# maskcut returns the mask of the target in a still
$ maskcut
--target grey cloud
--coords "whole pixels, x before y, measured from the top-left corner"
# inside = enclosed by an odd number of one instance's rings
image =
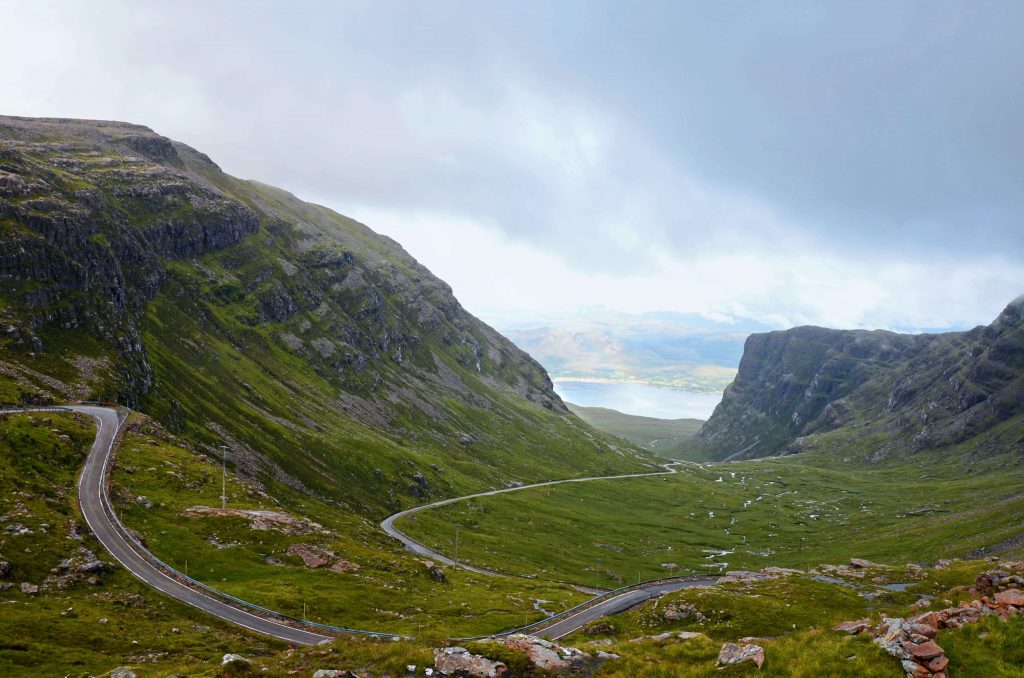
[[[64,30],[54,44],[70,44],[63,64],[31,56],[31,41],[9,51],[25,86],[10,94],[19,114],[132,118],[207,151],[230,172],[274,183],[337,208],[359,205],[470,218],[552,251],[581,269],[617,272],[649,269],[653,250],[685,260],[702,251],[845,251],[899,262],[998,255],[1019,266],[1024,263],[1024,87],[1024,41],[1019,40],[1024,4],[1012,2],[583,2],[358,2],[6,3],[0,0],[5,45]]]

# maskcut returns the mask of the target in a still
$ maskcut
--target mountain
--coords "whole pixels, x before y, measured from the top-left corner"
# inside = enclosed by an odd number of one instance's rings
[[[597,429],[627,440],[654,453],[667,455],[683,441],[693,436],[700,428],[703,422],[698,419],[664,419],[626,414],[613,409],[600,407],[586,407],[568,403],[569,409],[587,423]]]
[[[359,223],[273,187],[228,176],[205,154],[142,126],[118,122],[0,117],[0,348],[0,403],[77,399],[115,400],[146,411],[194,447],[226,456],[235,468],[265,483],[343,502],[376,515],[424,498],[508,483],[643,468],[647,463],[634,449],[603,437],[568,412],[543,368],[514,344],[463,309],[448,288],[393,241]]]
[[[911,335],[883,331],[839,330],[808,327],[752,335],[747,339],[735,381],[725,390],[723,400],[688,448],[691,453],[707,459],[747,459],[823,448],[835,453],[859,453],[873,462],[972,441],[985,443],[983,453],[1024,451],[1024,295],[1011,302],[993,323],[964,332]]]

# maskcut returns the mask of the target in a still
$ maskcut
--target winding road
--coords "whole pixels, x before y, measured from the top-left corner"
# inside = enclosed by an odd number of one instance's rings
[[[452,504],[470,499],[559,484],[644,477],[677,473],[672,467],[682,462],[672,462],[662,465],[664,471],[645,473],[563,479],[497,489],[439,501],[409,509],[390,515],[381,522],[380,526],[386,533],[402,542],[409,551],[432,559],[445,564],[488,576],[509,576],[509,574],[456,561],[410,537],[393,526],[395,521],[418,512]]]
[[[112,556],[137,578],[164,594],[238,626],[297,645],[313,645],[329,641],[334,637],[272,619],[277,613],[234,599],[241,605],[258,609],[267,615],[255,614],[204,591],[186,584],[184,575],[160,562],[128,532],[116,517],[107,494],[107,471],[116,440],[123,421],[117,410],[109,407],[90,405],[63,405],[58,407],[5,409],[0,412],[19,412],[36,409],[73,411],[93,418],[97,424],[97,432],[78,481],[78,495],[82,514],[91,531]],[[595,599],[606,598],[592,604],[588,603],[525,628],[532,633],[554,639],[560,638],[599,618],[626,610],[644,601],[678,589],[716,583],[716,578],[656,580],[613,592],[601,592]],[[431,503],[394,514],[382,521],[381,526],[386,533],[399,540],[412,552],[446,564],[489,576],[510,576],[506,574],[456,561],[412,539],[394,527],[395,520],[416,512],[447,505],[463,500],[564,483],[644,477],[677,473],[673,467],[677,462],[664,465],[665,470],[658,472],[564,479],[493,490]],[[320,626],[334,632],[363,634],[394,639],[399,637],[389,634]],[[209,588],[213,594],[226,595]],[[499,635],[520,631],[516,629]]]
[[[212,596],[183,584],[155,565],[139,553],[133,540],[113,517],[106,493],[106,472],[115,439],[122,423],[116,410],[100,406],[71,405],[64,408],[90,416],[97,421],[97,434],[79,479],[79,501],[84,518],[95,536],[114,557],[135,576],[150,586],[169,596],[236,625],[294,644],[312,645],[331,640],[332,637],[297,628],[242,610]]]
[[[576,478],[550,481],[493,490],[440,501],[416,507],[393,514],[380,523],[381,528],[391,536],[402,542],[409,551],[449,565],[488,576],[511,576],[507,573],[471,565],[448,557],[401,532],[393,523],[399,519],[415,513],[456,503],[464,500],[559,484],[656,476],[676,473],[675,466],[684,462],[672,462],[661,465],[666,470],[657,472]],[[549,625],[541,624],[536,634],[553,640],[566,636],[593,621],[631,608],[645,601],[678,589],[711,585],[717,582],[717,577],[708,578],[676,579],[650,583],[642,588],[628,587],[621,593],[571,615],[561,618]],[[599,590],[578,586],[584,590],[594,593],[605,593]]]

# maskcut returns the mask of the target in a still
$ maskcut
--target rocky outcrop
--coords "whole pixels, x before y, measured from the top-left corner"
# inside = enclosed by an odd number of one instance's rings
[[[882,331],[840,330],[806,327],[749,336],[735,381],[724,392],[722,401],[691,444],[710,459],[745,459],[812,450],[818,434],[845,429],[853,442],[870,438],[875,446],[871,461],[955,444],[971,438],[1024,411],[1024,295],[1011,303],[990,325],[965,332],[907,335]]]
[[[488,659],[480,655],[470,653],[466,648],[455,646],[435,650],[434,659],[434,669],[443,676],[482,678],[494,678],[507,675],[508,671],[507,665],[502,662]]]
[[[717,662],[718,666],[725,666],[737,664],[748,661],[753,663],[760,669],[765,660],[765,653],[763,647],[753,644],[738,645],[734,643],[725,643],[720,650]]]
[[[514,634],[504,638],[501,642],[507,647],[524,653],[534,667],[541,670],[555,673],[576,672],[584,670],[593,660],[592,656],[575,648],[561,646],[541,638],[520,634]]]
[[[35,353],[48,349],[40,337],[47,328],[77,329],[98,337],[120,356],[122,398],[135,403],[152,386],[152,372],[138,327],[138,317],[165,282],[165,259],[193,257],[236,244],[260,226],[257,213],[184,169],[170,141],[143,127],[118,123],[21,119],[0,117],[0,219],[7,248],[0,256],[0,281],[5,279],[16,314],[8,310],[9,336]]]
[[[315,522],[302,518],[297,518],[286,513],[262,510],[227,509],[204,506],[194,506],[183,511],[187,517],[240,517],[249,520],[251,529],[262,531],[274,530],[290,536],[317,534],[330,536],[331,532]]]
[[[64,559],[55,567],[51,569],[50,573],[44,581],[43,586],[48,589],[65,589],[83,582],[98,584],[102,575],[112,569],[110,565],[98,559],[92,551],[84,547],[79,547],[75,556]]]
[[[855,635],[869,631],[874,642],[899,661],[908,678],[947,678],[949,661],[936,639],[941,630],[954,629],[980,621],[983,617],[992,616],[1004,621],[1024,613],[1024,591],[1011,587],[1022,578],[1010,570],[1024,570],[1024,563],[1010,562],[1004,564],[1004,569],[981,573],[975,581],[978,590],[987,594],[977,599],[962,602],[959,606],[923,613],[911,618],[883,617],[879,623],[872,626],[869,619],[844,622],[833,627],[834,631]]]
[[[661,614],[668,621],[684,621],[691,620],[699,622],[706,621],[707,617],[700,612],[693,604],[683,601],[678,601],[666,605]]]
[[[314,569],[330,565],[337,558],[336,554],[326,549],[312,545],[299,543],[290,545],[286,551],[286,555],[301,558],[305,566]]]
[[[523,675],[522,671],[536,671],[538,675],[576,675],[593,671],[606,661],[617,659],[619,655],[603,652],[593,655],[574,648],[561,646],[542,638],[521,634],[514,634],[506,637],[490,639],[480,645],[484,647],[489,644],[499,644],[525,657],[525,665],[513,671],[505,662],[490,659],[483,654],[474,654],[462,647],[448,647],[435,650],[435,669],[443,676],[500,676]]]

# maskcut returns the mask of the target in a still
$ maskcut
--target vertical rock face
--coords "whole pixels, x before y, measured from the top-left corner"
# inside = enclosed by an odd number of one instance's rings
[[[39,353],[48,349],[39,334],[44,329],[76,330],[94,336],[117,351],[120,376],[120,397],[133,403],[152,386],[152,373],[137,325],[137,318],[165,281],[164,260],[196,256],[233,245],[259,228],[258,213],[187,173],[171,142],[142,127],[123,124],[0,118],[0,229],[6,246],[0,256],[0,269],[8,338]]]
[[[872,434],[884,440],[878,455],[915,452],[954,444],[968,439],[1021,412],[1024,392],[1024,333],[1022,329],[1023,297],[1013,301],[991,325],[966,332],[929,335],[905,335],[880,331],[844,331],[807,327],[750,336],[737,375],[714,413],[698,434],[696,445],[705,456],[715,459],[754,458],[799,451],[813,444],[813,434],[846,429],[858,440]]]

